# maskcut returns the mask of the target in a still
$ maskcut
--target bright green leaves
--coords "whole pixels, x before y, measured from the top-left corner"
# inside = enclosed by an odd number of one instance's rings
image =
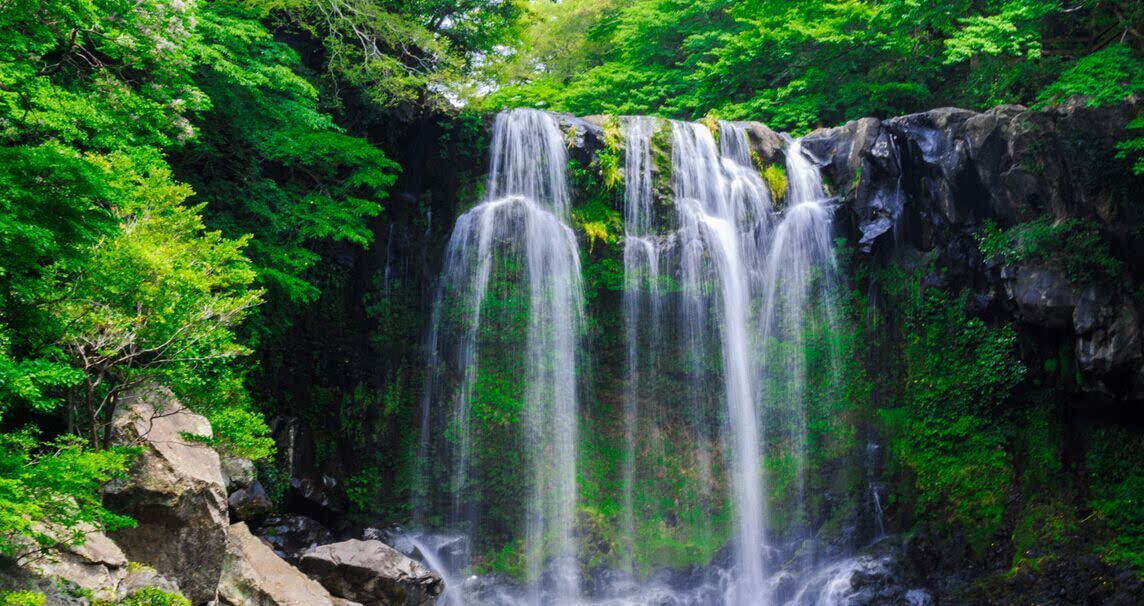
[[[1141,132],[1144,128],[1144,116],[1139,116],[1127,125],[1131,137],[1117,145],[1117,158],[1126,159],[1134,159],[1133,172],[1138,175],[1144,174],[1144,136]]]
[[[102,507],[99,497],[101,485],[125,470],[130,452],[121,449],[86,451],[76,439],[64,437],[41,444],[33,430],[0,433],[0,530],[0,555],[13,556],[23,543],[20,537],[30,539],[41,547],[50,547],[60,544],[78,544],[83,542],[85,533],[121,528],[133,524],[130,519],[112,514]]]
[[[945,64],[955,63],[983,55],[994,56],[1004,54],[1031,59],[1039,58],[1042,50],[1041,36],[1037,26],[1045,17],[1062,9],[1060,3],[1047,0],[1007,0],[999,6],[996,13],[969,16],[957,19],[958,26],[951,37],[945,40]]]
[[[65,328],[58,338],[74,365],[83,371],[85,422],[91,445],[98,444],[101,429],[113,412],[118,393],[143,381],[158,381],[191,400],[208,393],[216,396],[229,389],[227,380],[234,372],[225,362],[248,352],[232,332],[260,300],[261,293],[249,287],[255,275],[242,251],[246,239],[231,240],[205,230],[197,208],[184,205],[191,188],[173,181],[165,165],[138,168],[121,159],[106,160],[108,186],[117,194],[110,206],[119,230],[101,238],[85,251],[86,265],[76,275],[62,274],[57,287],[69,294],[45,305]]]
[[[253,235],[248,251],[258,273],[259,282],[268,289],[269,307],[284,321],[296,306],[314,301],[319,296],[318,277],[310,271],[322,258],[322,245],[332,241],[346,241],[365,246],[373,237],[364,220],[381,213],[381,205],[400,168],[365,140],[345,134],[334,125],[331,116],[319,109],[317,89],[299,74],[303,66],[296,52],[273,38],[251,9],[224,2],[203,7],[195,52],[198,59],[201,87],[212,100],[212,110],[204,114],[201,138],[172,160],[178,174],[193,184],[198,198],[208,202],[204,212],[207,223],[232,237]],[[255,332],[274,331],[260,319]]]
[[[1061,3],[1048,0],[955,1],[935,4],[916,0],[796,2],[764,0],[681,2],[677,0],[635,0],[628,2],[564,3],[536,9],[544,18],[529,25],[509,67],[494,75],[503,87],[486,99],[492,107],[534,105],[587,114],[603,112],[649,114],[696,119],[713,109],[726,118],[761,120],[776,128],[800,131],[870,115],[886,117],[948,104],[981,109],[1000,103],[1027,103],[1052,98],[1066,88],[1081,94],[1112,90],[1124,66],[1141,64],[1136,49],[1109,65],[1115,44],[1101,51],[1110,41],[1140,35],[1132,25],[1140,19],[1140,9],[1113,2],[1090,2],[1065,11]],[[1061,76],[1076,58],[1075,74]],[[1038,96],[1059,75],[1063,81]]]
[[[1144,93],[1144,64],[1129,46],[1114,44],[1077,60],[1073,65],[1061,73],[1060,77],[1037,96],[1041,105],[1063,100],[1072,95],[1085,95],[1088,105],[1094,107],[1118,102],[1133,94]]]
[[[327,66],[332,76],[349,83],[364,93],[376,104],[383,107],[406,103],[415,103],[424,99],[429,88],[438,91],[458,84],[464,59],[455,49],[448,38],[437,35],[433,27],[440,28],[449,23],[463,24],[466,16],[474,16],[478,12],[458,13],[459,21],[441,21],[431,16],[429,25],[420,23],[411,15],[398,12],[390,3],[371,0],[287,0],[280,2],[268,2],[269,7],[286,14],[298,27],[321,43],[325,51]]]
[[[0,46],[0,137],[12,140],[47,136],[68,144],[104,150],[121,150],[140,145],[169,145],[189,138],[194,133],[183,114],[200,108],[204,100],[189,79],[190,62],[184,47],[194,23],[193,5],[182,3],[136,3],[123,0],[54,0],[50,2],[19,0],[0,9],[0,29],[23,34],[3,37]]]

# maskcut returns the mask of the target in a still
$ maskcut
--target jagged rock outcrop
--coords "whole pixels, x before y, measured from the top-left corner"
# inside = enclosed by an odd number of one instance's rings
[[[240,522],[229,527],[226,550],[219,587],[219,597],[222,603],[229,606],[330,606],[334,604],[330,594],[324,587],[278,557],[269,546],[252,534],[244,523]]]
[[[225,551],[228,522],[225,489],[218,454],[208,446],[187,440],[182,434],[211,436],[211,427],[206,419],[183,408],[166,388],[146,387],[122,396],[113,421],[114,443],[141,447],[142,452],[135,460],[127,478],[110,483],[105,490],[105,503],[112,511],[132,517],[137,523],[136,527],[118,531],[111,537],[130,559],[148,564],[164,575],[177,579],[180,587],[192,602],[198,604],[214,601]]]
[[[222,457],[221,462],[221,469],[228,494],[228,510],[231,521],[256,521],[270,512],[274,505],[264,487],[257,478],[257,473],[253,461],[239,457]]]
[[[299,568],[320,582],[333,593],[344,598],[358,601],[368,606],[396,605],[417,606],[434,604],[443,590],[443,580],[426,567],[379,541],[352,540],[320,546],[305,553],[301,558]]]

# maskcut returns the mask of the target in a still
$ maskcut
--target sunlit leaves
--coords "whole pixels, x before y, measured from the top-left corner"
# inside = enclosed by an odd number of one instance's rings
[[[39,548],[53,547],[58,544],[80,544],[88,532],[118,529],[132,524],[130,519],[112,514],[102,507],[99,496],[102,485],[125,470],[130,452],[120,449],[106,450],[95,452],[85,450],[77,440],[65,437],[41,443],[35,430],[27,429],[0,434],[0,555],[12,556],[30,547]]]

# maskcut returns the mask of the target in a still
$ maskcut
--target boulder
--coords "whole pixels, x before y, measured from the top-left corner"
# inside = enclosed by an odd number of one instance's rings
[[[84,543],[80,545],[61,545],[58,550],[44,552],[31,545],[18,558],[22,570],[34,578],[42,579],[45,584],[59,588],[59,592],[49,592],[50,603],[57,602],[59,597],[82,590],[90,595],[92,599],[114,602],[145,587],[157,587],[169,593],[181,593],[177,582],[160,574],[151,567],[129,561],[121,549],[105,534],[93,530],[86,533]],[[36,583],[26,582],[22,585],[31,585]]]
[[[442,579],[426,567],[379,541],[352,540],[317,547],[303,554],[299,565],[302,570],[319,581],[332,592],[341,597],[358,601],[368,606],[395,605],[415,606],[433,604],[444,589]]]
[[[765,164],[777,163],[782,165],[785,161],[785,152],[786,144],[780,135],[762,123],[756,122],[735,122],[734,124],[741,126],[746,130],[751,151],[758,155],[760,161]]]
[[[22,556],[23,567],[31,573],[62,581],[66,584],[92,592],[92,598],[113,601],[119,598],[118,585],[126,577],[128,561],[122,550],[102,532],[87,533],[85,542],[81,545],[65,545],[59,551],[40,553],[31,552]]]
[[[229,528],[224,562],[219,587],[219,597],[222,603],[231,606],[330,606],[334,603],[329,593],[324,587],[278,557],[269,546],[252,534],[244,523],[238,522]]]
[[[366,527],[362,530],[360,538],[363,540],[378,540],[395,549],[404,555],[414,558],[418,557],[419,551],[412,538],[405,530],[395,524],[381,528]]]
[[[300,515],[288,515],[284,516],[275,516],[265,519],[255,532],[268,543],[279,556],[291,561],[295,561],[305,552],[314,547],[334,542],[332,534],[316,520]]]
[[[253,462],[249,459],[238,457],[222,457],[221,462],[221,469],[227,491],[232,492],[252,486],[256,480],[257,476],[256,470]]]
[[[181,591],[176,581],[161,574],[152,567],[135,563],[129,563],[126,569],[126,573],[119,585],[119,596],[131,595],[142,589],[149,587],[156,587],[168,593],[180,594]]]
[[[214,601],[225,550],[228,521],[225,488],[217,453],[208,446],[184,439],[183,434],[211,436],[211,428],[207,419],[182,408],[167,389],[149,386],[121,396],[112,424],[113,438],[116,444],[139,446],[142,450],[126,479],[113,481],[105,489],[105,504],[112,511],[132,517],[137,523],[136,527],[118,531],[111,537],[130,559],[151,565],[161,574],[175,578],[189,599],[196,604]]]
[[[250,521],[260,518],[270,512],[273,505],[268,495],[260,482],[255,481],[250,487],[235,490],[228,498],[228,506],[231,519],[241,521]]]

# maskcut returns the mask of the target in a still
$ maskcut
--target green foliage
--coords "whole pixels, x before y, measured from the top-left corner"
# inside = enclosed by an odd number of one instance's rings
[[[513,33],[522,14],[521,3],[514,1],[482,0],[424,0],[416,2],[373,2],[358,0],[260,0],[254,4],[286,18],[323,46],[326,66],[332,76],[353,86],[378,106],[389,107],[405,104],[425,103],[443,108],[448,102],[447,93],[464,94],[466,83],[462,81],[463,69],[474,59],[492,51],[503,38]]]
[[[132,519],[110,513],[101,505],[100,492],[103,484],[124,473],[131,453],[126,449],[86,450],[79,438],[65,437],[39,442],[36,430],[26,429],[21,431],[0,433],[0,529],[0,555],[14,556],[21,547],[21,537],[32,539],[39,548],[83,544],[87,532],[110,531],[133,525]]]
[[[319,296],[318,275],[310,272],[322,261],[321,244],[342,241],[365,247],[373,236],[363,220],[381,212],[381,201],[396,177],[397,165],[363,139],[346,135],[318,105],[318,89],[299,74],[302,64],[295,50],[276,40],[251,9],[230,2],[210,3],[201,12],[195,51],[202,89],[212,100],[210,111],[202,115],[205,126],[198,137],[172,160],[178,173],[194,186],[198,198],[208,201],[204,216],[209,225],[236,239],[250,233],[249,251],[261,285],[268,290],[269,304],[255,331],[261,333],[286,329],[300,305],[313,302]]]
[[[146,587],[136,591],[118,602],[116,606],[190,606],[190,601],[185,597],[179,594],[171,593],[162,590],[156,587]]]
[[[1074,284],[1082,285],[1105,279],[1113,279],[1121,273],[1121,264],[1112,254],[1097,225],[1093,222],[1072,218],[1055,222],[1041,218],[1014,226],[1003,231],[990,221],[986,221],[978,238],[979,248],[986,258],[998,258],[1011,263],[1043,263],[1061,269]]]
[[[527,565],[525,555],[523,541],[518,540],[508,542],[498,549],[488,552],[473,565],[473,572],[477,574],[487,574],[491,573],[502,574],[515,579],[521,580],[525,578]]]
[[[777,204],[784,199],[788,188],[788,183],[785,168],[777,164],[768,164],[761,174],[770,191],[772,201]]]
[[[355,512],[375,515],[381,512],[380,508],[382,503],[382,487],[380,483],[380,471],[374,467],[366,467],[346,480],[346,494]]]
[[[0,593],[0,606],[44,606],[47,597],[41,592],[27,590],[29,591],[13,591]]]
[[[1144,174],[1144,136],[1134,136],[1130,134],[1129,138],[1117,144],[1117,158],[1122,159],[1130,159],[1134,158],[1133,171],[1136,175]],[[1144,116],[1139,116],[1129,123],[1127,127],[1130,133],[1137,133],[1144,128]]]
[[[274,454],[275,448],[274,440],[269,434],[269,429],[261,415],[238,406],[231,406],[209,410],[206,415],[211,425],[213,437],[206,441],[222,454],[259,461],[267,458]]]
[[[491,107],[530,105],[582,113],[648,114],[697,119],[707,116],[761,120],[776,128],[802,130],[870,115],[882,117],[947,105],[983,108],[1004,102],[1029,104],[1065,92],[1089,93],[1087,83],[1104,92],[1114,88],[1123,68],[1139,65],[1139,45],[1099,45],[1113,31],[1140,41],[1135,26],[1144,13],[1115,2],[1091,2],[1064,12],[1060,3],[1049,0],[954,1],[935,6],[910,0],[814,2],[703,0],[596,0],[565,7],[538,0],[532,3],[540,17],[528,23],[516,48],[491,70],[491,77],[502,86],[484,100]]]
[[[101,239],[88,249],[86,270],[69,280],[70,296],[47,306],[68,327],[58,340],[83,372],[83,398],[88,416],[85,424],[93,447],[108,438],[100,434],[113,413],[118,395],[129,388],[151,380],[166,384],[190,402],[232,401],[236,382],[228,361],[249,351],[237,341],[233,329],[260,300],[261,293],[248,287],[255,276],[242,252],[245,240],[228,240],[216,232],[206,232],[196,209],[183,205],[190,188],[173,182],[160,165],[141,173],[114,162],[108,164],[108,183],[123,195],[112,210],[121,227],[116,235]]]
[[[1003,408],[1014,388],[1024,380],[1025,368],[1015,355],[1016,335],[1010,326],[991,328],[977,318],[967,318],[963,310],[964,299],[935,291],[917,292],[916,277],[900,274],[888,277],[885,283],[893,294],[905,321],[901,356],[905,364],[904,383],[904,407],[884,409],[878,413],[888,434],[892,436],[892,456],[915,476],[917,516],[938,526],[959,525],[965,532],[971,546],[980,556],[1000,526],[1007,488],[1013,479],[1013,463],[1005,448],[1007,441]]]
[[[1122,44],[1114,44],[1077,60],[1071,67],[1062,72],[1059,78],[1043,90],[1038,96],[1038,101],[1042,105],[1063,100],[1073,95],[1083,95],[1088,105],[1092,107],[1111,104],[1123,100],[1130,95],[1144,93],[1144,65],[1132,48]]]
[[[1093,432],[1089,437],[1089,447],[1084,464],[1090,487],[1090,505],[1113,533],[1099,549],[1105,559],[1113,563],[1130,565],[1139,572],[1144,571],[1144,470],[1144,439],[1131,428],[1105,428]]]
[[[610,247],[615,245],[619,240],[623,229],[622,218],[618,211],[598,201],[594,201],[573,211],[572,218],[575,225],[583,231],[588,240],[589,254],[593,253],[596,242],[598,241]]]

